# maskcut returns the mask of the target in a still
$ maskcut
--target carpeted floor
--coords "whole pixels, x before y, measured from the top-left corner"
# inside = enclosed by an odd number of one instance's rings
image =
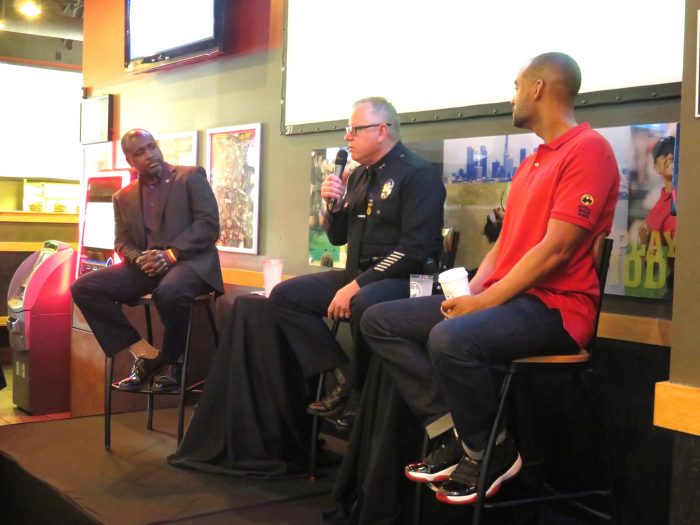
[[[85,516],[87,522],[124,525],[157,523],[228,524],[322,524],[321,511],[330,506],[331,476],[312,482],[304,478],[270,480],[234,478],[175,468],[167,464],[166,457],[175,451],[176,409],[161,409],[154,414],[154,431],[145,430],[145,414],[140,412],[114,415],[112,419],[112,452],[103,449],[103,420],[100,416],[22,424],[0,427],[0,511],[6,517],[14,515],[29,519],[38,508],[37,495],[54,492],[55,510],[49,523],[72,523],[58,518],[62,512],[69,514],[78,510]]]

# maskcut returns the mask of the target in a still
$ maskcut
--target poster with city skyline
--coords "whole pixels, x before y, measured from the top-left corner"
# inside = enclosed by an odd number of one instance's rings
[[[675,218],[671,219],[670,205],[666,210],[664,187],[665,176],[653,155],[657,143],[675,135],[676,123],[657,123],[644,125],[624,126],[597,129],[610,143],[613,148],[621,174],[619,194],[611,236],[615,240],[605,293],[667,300],[672,297],[673,268],[675,256]],[[475,137],[445,140],[443,146],[442,172],[447,191],[445,210],[445,225],[454,227],[461,232],[462,264],[468,269],[475,269],[490,247],[487,225],[494,217],[494,212],[504,206],[513,175],[522,161],[536,150],[543,141],[532,132],[502,136]],[[663,229],[655,229],[648,223],[661,221]],[[670,160],[672,173],[674,157],[671,153]],[[651,222],[650,216],[663,217]]]

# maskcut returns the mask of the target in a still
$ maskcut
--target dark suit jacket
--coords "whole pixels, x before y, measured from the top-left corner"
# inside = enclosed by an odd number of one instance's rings
[[[219,225],[218,206],[203,168],[172,166],[165,162],[163,182],[165,189],[158,204],[161,219],[162,237],[167,245],[160,248],[176,248],[181,254],[177,264],[185,264],[189,266],[220,295],[224,290],[219,258],[215,243],[219,235]],[[141,192],[138,180],[134,180],[127,186],[116,192],[112,198],[115,218],[115,249],[122,259],[129,262],[140,255],[143,250],[147,249],[141,202]]]

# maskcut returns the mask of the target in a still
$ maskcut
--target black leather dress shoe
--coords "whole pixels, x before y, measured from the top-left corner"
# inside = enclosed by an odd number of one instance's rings
[[[331,391],[331,393],[321,399],[321,400],[310,403],[307,407],[307,411],[309,414],[316,415],[323,417],[332,417],[341,413],[350,395],[350,387],[345,383],[339,384]]]
[[[157,392],[170,392],[177,391],[179,387],[179,382],[180,376],[178,366],[174,364],[165,364],[155,376],[153,380],[152,391]]]
[[[344,411],[338,418],[335,423],[336,429],[340,431],[349,431],[352,427],[354,425],[357,414],[357,409],[352,403],[348,403]]]
[[[127,391],[135,391],[147,386],[151,378],[161,365],[161,356],[154,359],[148,359],[141,357],[136,359],[133,364],[131,374],[117,383],[117,389]]]

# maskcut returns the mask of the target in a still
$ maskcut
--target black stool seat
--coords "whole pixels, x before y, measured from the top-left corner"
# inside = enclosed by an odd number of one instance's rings
[[[105,449],[109,450],[111,446],[111,400],[112,390],[130,394],[147,394],[147,429],[152,430],[154,395],[179,395],[177,439],[178,446],[182,439],[184,431],[184,410],[187,393],[200,394],[203,380],[188,386],[187,379],[187,374],[194,313],[194,308],[200,303],[206,310],[208,319],[213,333],[215,344],[218,348],[218,333],[211,304],[215,297],[214,291],[209,293],[197,295],[193,300],[190,310],[185,348],[182,358],[179,388],[168,392],[154,391],[149,387],[134,391],[127,391],[118,389],[118,383],[113,381],[113,357],[106,357],[105,376],[105,391],[104,420],[105,424],[104,441]],[[130,304],[132,306],[143,306],[146,321],[147,337],[149,344],[153,345],[153,333],[150,307],[153,306],[152,294],[146,294]]]

